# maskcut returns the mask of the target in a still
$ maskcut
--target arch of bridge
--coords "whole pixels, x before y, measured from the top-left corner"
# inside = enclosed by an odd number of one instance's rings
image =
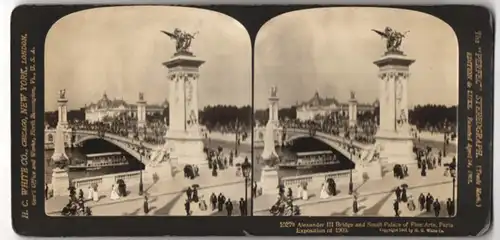
[[[75,131],[75,135],[82,136],[77,139],[74,144],[79,144],[89,140],[97,139],[101,139],[106,141],[122,149],[138,160],[141,158],[139,152],[139,143],[135,142],[131,139],[112,134],[108,133],[101,137],[97,132],[89,131]],[[143,143],[144,149],[148,152],[152,151],[153,147],[151,144]],[[143,156],[143,161],[149,160]]]
[[[311,137],[327,144],[331,147],[335,149],[342,154],[348,157],[348,150],[344,149],[339,145],[349,143],[350,140],[347,140],[344,138],[321,132],[316,131],[314,135],[311,135],[308,130],[298,129],[287,129],[286,141],[291,141],[302,138],[307,138]],[[353,147],[358,151],[364,151],[368,149],[367,145],[357,142],[353,141]],[[356,156],[353,156],[353,160],[355,163],[359,161],[360,157]]]

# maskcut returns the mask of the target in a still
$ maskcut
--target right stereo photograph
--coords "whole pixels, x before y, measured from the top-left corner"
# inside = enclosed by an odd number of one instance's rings
[[[415,11],[386,8],[358,7],[337,7],[295,11],[278,16],[265,23],[257,35],[254,51],[254,94],[253,181],[252,186],[253,216],[301,216],[432,217],[452,217],[456,215],[457,175],[458,41],[453,29],[445,22],[433,16]]]

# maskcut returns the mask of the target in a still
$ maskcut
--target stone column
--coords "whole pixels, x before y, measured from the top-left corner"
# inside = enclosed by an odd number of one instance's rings
[[[406,164],[415,162],[412,149],[413,145],[412,138],[408,130],[407,82],[409,77],[409,66],[416,61],[402,54],[394,53],[389,53],[373,63],[379,68],[380,92],[379,102],[380,112],[380,118],[379,127],[376,138],[380,149],[380,156],[382,160],[387,163],[393,163]]]
[[[199,126],[198,109],[198,93],[199,69],[204,62],[193,55],[187,54],[176,54],[168,61],[162,64],[168,69],[168,78],[170,82],[169,111],[169,128],[166,135],[166,143],[171,151],[170,156],[177,159],[180,164],[207,164],[203,150],[203,137]]]
[[[356,127],[357,123],[357,100],[352,96],[348,103],[349,105],[349,127]]]
[[[66,129],[68,128],[67,115],[67,104],[68,100],[64,97],[66,96],[59,96],[61,97],[57,100],[58,104],[58,121],[57,125],[59,126],[59,125]]]
[[[58,101],[57,99],[58,105],[58,125],[57,123],[54,139],[54,152],[51,158],[53,164],[52,171],[51,189],[52,189],[55,196],[59,195],[63,195],[67,194],[69,185],[69,181],[68,170],[66,166],[69,162],[69,159],[65,152],[65,132],[68,127],[67,118],[67,107],[66,105],[68,101],[65,97],[65,94],[60,94]]]
[[[137,103],[137,125],[138,129],[140,129],[146,127],[146,106],[147,102],[144,100],[143,95],[141,92],[139,95],[139,99]]]
[[[269,119],[268,121],[275,125],[277,127],[279,124],[279,104],[278,106],[279,99],[277,95],[277,87],[273,86],[271,89],[271,93],[269,99]]]

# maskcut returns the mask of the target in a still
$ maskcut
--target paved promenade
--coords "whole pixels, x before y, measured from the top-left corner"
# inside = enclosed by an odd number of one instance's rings
[[[402,180],[393,177],[392,172],[386,173],[382,179],[369,181],[354,186],[354,190],[358,193],[360,203],[367,208],[373,207],[376,203],[380,205],[380,210],[376,211],[368,211],[365,215],[376,216],[393,216],[392,205],[395,198],[394,189],[402,184],[406,184],[409,186],[408,195],[412,195],[416,199],[421,192],[427,193],[428,192],[440,198],[444,199],[452,196],[452,179],[443,175],[445,167],[439,167],[433,170],[428,171],[426,177],[421,177],[420,172],[416,165],[409,166],[409,177]],[[334,213],[342,215],[348,215],[352,214],[352,208],[350,213],[346,207],[352,207],[352,196],[348,194],[348,185],[337,185],[338,195],[324,199],[319,199],[320,189],[308,189],[309,196],[309,200],[294,200],[295,204],[301,206],[302,216],[329,216]],[[277,194],[265,194],[254,199],[254,215],[269,215],[268,209],[276,202]],[[298,190],[292,189],[293,193]],[[387,208],[392,211],[383,210]]]
[[[218,177],[213,177],[207,166],[200,168],[200,176],[192,180],[183,177],[183,173],[177,174],[175,178],[165,180],[161,180],[156,183],[144,184],[144,189],[150,197],[150,201],[158,201],[157,205],[168,200],[175,200],[175,196],[179,196],[180,202],[176,201],[176,205],[180,204],[184,210],[185,191],[187,187],[197,183],[200,187],[199,192],[199,196],[211,192],[229,194],[231,198],[236,198],[244,197],[244,177],[236,177],[236,167],[231,167],[225,170],[218,171]],[[94,215],[122,215],[130,211],[130,206],[134,206],[139,203],[142,210],[143,196],[138,196],[138,185],[131,185],[126,187],[130,194],[126,197],[116,200],[109,199],[110,189],[99,189],[100,200],[98,202],[88,201],[87,206],[91,207]],[[68,196],[56,196],[46,201],[45,204],[46,213],[50,215],[58,215],[60,210],[68,203]],[[87,194],[87,189],[83,189],[85,197]]]

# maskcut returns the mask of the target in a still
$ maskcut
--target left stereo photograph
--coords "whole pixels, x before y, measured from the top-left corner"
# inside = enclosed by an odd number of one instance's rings
[[[45,212],[49,217],[92,216],[241,216],[250,215],[250,187],[252,170],[251,153],[251,42],[247,31],[237,20],[220,13],[196,8],[161,6],[121,6],[90,9],[73,13],[58,20],[48,32],[45,43],[44,70],[44,108]]]

